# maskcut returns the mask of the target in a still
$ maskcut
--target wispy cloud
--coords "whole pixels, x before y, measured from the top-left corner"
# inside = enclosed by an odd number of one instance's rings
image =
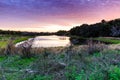
[[[0,25],[6,24],[5,25],[7,26],[4,27],[8,27],[10,25],[15,25],[15,27],[20,27],[18,26],[27,27],[23,25],[27,25],[33,28],[34,27],[40,26],[42,27],[46,25],[51,25],[51,23],[54,27],[54,25],[65,26],[71,26],[71,27],[76,24],[77,25],[84,23],[93,23],[98,21],[102,19],[112,19],[120,17],[120,0],[0,0],[0,17],[2,17],[0,20]],[[36,24],[38,25],[33,25]],[[31,25],[28,25],[29,24]]]

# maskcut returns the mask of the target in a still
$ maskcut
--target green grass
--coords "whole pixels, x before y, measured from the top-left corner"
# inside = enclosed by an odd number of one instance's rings
[[[4,55],[0,55],[0,80],[2,80],[2,76],[5,75],[6,80],[119,80],[120,78],[120,50],[105,50],[98,52],[94,52],[93,54],[89,54],[83,49],[82,51],[81,48],[74,48],[74,46],[73,45],[74,50],[69,50],[68,48],[62,49],[59,54],[52,54],[57,52],[54,51],[57,51],[56,48],[52,48],[55,50],[50,49],[50,54],[47,48],[42,51],[40,51],[41,54],[36,54],[34,57],[32,54],[31,58],[23,58],[19,55],[18,54],[14,54],[6,56]],[[9,40],[11,36],[5,36],[1,37],[0,35],[0,45],[1,47],[5,47],[6,44],[7,46],[7,40]],[[108,42],[115,44],[119,44],[119,40],[115,39],[105,38],[95,38],[95,39],[103,41]],[[17,43],[27,39],[31,37],[28,36],[15,36],[14,44],[15,43]],[[65,68],[61,68],[57,63],[62,63],[66,64]],[[24,70],[26,70],[39,71],[36,73],[29,73]],[[46,52],[48,52],[49,54],[50,55],[45,55]],[[38,48],[36,52],[38,53],[40,53],[39,52]],[[33,50],[31,53],[35,53]],[[45,50],[47,50],[47,51],[43,51]],[[84,48],[86,48],[85,46]]]
[[[120,78],[120,68],[117,66],[112,66],[110,70],[108,71],[109,75],[107,76],[109,76],[109,80],[119,80]]]
[[[5,64],[1,65],[5,67],[3,68],[7,67],[5,68],[18,69],[23,69],[27,67],[31,64],[37,59],[33,58],[22,58],[24,59],[20,58],[20,56],[13,56],[9,57],[5,58],[7,57],[1,57],[2,64],[3,63]]]
[[[8,42],[6,41],[0,41],[0,48],[5,48]]]
[[[80,40],[78,39],[87,40],[92,39],[96,41],[99,41],[104,43],[113,44],[120,44],[120,40],[115,38],[103,37],[92,38],[88,38],[76,36],[71,36],[70,35],[71,39],[76,39]]]
[[[23,36],[21,37],[17,37],[14,41],[14,43],[18,43],[22,41],[29,40],[27,39],[32,38],[28,36],[24,37]]]
[[[53,80],[51,76],[44,76],[39,75],[35,76],[36,77],[32,80]]]
[[[18,43],[22,41],[28,40],[28,39],[32,37],[30,36],[18,36],[6,35],[0,35],[0,48],[5,48],[7,46],[8,42],[10,39],[10,38],[14,38],[13,42],[14,44]]]
[[[6,58],[5,56],[0,56],[0,62],[4,61]]]
[[[6,47],[7,44],[9,39],[10,39],[10,36],[6,35],[0,35],[0,48],[2,48]]]
[[[94,40],[96,40],[107,43],[116,44],[120,44],[120,40],[116,39],[106,38],[101,37],[97,38],[94,38]]]
[[[7,80],[21,80],[20,76],[23,76],[24,75],[23,72],[25,69],[29,69],[29,65],[30,66],[38,59],[36,58],[28,58],[30,59],[26,58],[21,58],[20,56],[14,55],[15,56],[11,56],[5,57],[7,56],[1,56],[0,59],[0,69],[1,67],[4,71],[4,73],[3,73],[5,76]],[[1,72],[1,68],[0,70],[0,80],[1,80],[2,75]],[[28,80],[26,79],[28,78],[24,79],[24,80]]]
[[[72,55],[72,57],[69,61],[68,63],[69,63],[63,70],[61,69],[63,76],[64,74],[66,78],[65,80],[115,80],[119,80],[120,76],[119,77],[120,71],[120,60],[115,66],[112,62],[113,60],[115,61],[119,60],[120,54],[120,52],[116,50],[105,50],[107,51],[102,51],[98,53],[94,53],[94,55],[87,55],[81,58],[80,55],[74,54],[76,55]],[[38,56],[30,58],[22,58],[18,55],[8,56],[1,56],[0,59],[0,67],[4,68],[2,69],[6,69],[8,70],[4,71],[4,74],[7,80],[42,80],[55,80],[52,78],[56,78],[54,72],[54,70],[49,74],[46,73],[47,70],[50,70],[56,66],[52,66],[54,67],[48,65],[51,61],[67,63],[63,61],[66,60],[67,57],[62,54],[53,55],[55,54],[53,54],[48,57],[44,58],[38,54]],[[40,72],[35,74],[34,73],[30,73],[24,72],[22,71],[27,69],[33,70],[37,70]],[[44,74],[41,74],[41,73],[44,68],[42,69],[41,70],[41,65],[42,67],[46,66]],[[63,78],[59,78],[60,80],[64,80],[64,79]],[[76,56],[78,56],[77,60],[76,57]],[[55,73],[57,70],[56,68]],[[51,64],[54,65],[54,63]],[[59,72],[60,71],[56,72],[59,73]],[[1,73],[0,76],[2,76]],[[59,77],[61,76],[56,76]],[[33,65],[34,64],[36,65]],[[43,64],[45,65],[42,65]]]

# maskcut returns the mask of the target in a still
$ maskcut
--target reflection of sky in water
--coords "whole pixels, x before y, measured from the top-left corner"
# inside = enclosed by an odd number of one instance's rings
[[[33,46],[31,47],[55,47],[62,46],[66,46],[70,44],[69,37],[61,36],[39,36],[37,37],[36,37],[33,43]]]

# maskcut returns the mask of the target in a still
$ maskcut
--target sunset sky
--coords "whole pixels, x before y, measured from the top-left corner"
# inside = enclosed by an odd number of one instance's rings
[[[85,23],[91,24],[93,23],[100,22],[102,19],[109,20],[117,18],[120,18],[120,0],[0,0],[0,29],[9,30],[14,30],[27,31],[48,32],[52,32],[60,30],[68,30],[73,27]]]

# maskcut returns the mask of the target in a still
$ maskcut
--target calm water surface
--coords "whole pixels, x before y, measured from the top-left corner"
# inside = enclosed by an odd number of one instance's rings
[[[70,45],[70,42],[69,37],[63,36],[38,36],[34,39],[32,47],[55,47],[66,46]]]

